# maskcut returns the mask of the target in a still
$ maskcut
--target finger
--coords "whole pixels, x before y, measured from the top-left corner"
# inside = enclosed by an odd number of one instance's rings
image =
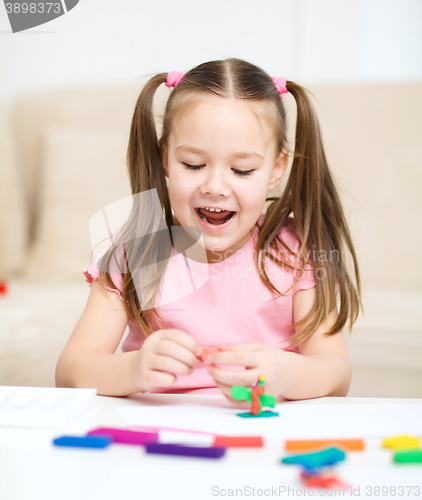
[[[231,398],[231,387],[227,385],[219,383],[216,380],[216,384],[217,386],[226,397]]]
[[[246,387],[252,387],[256,382],[260,373],[258,369],[249,369],[238,371],[225,370],[218,368],[214,366],[210,366],[208,369],[209,372],[213,377],[217,384],[218,383],[229,386],[238,385]]]
[[[155,370],[150,370],[146,376],[145,381],[148,385],[149,389],[147,390],[152,391],[158,389],[158,388],[171,386],[177,380],[176,376],[170,373],[163,372]]]
[[[162,340],[156,344],[155,348],[155,352],[160,355],[168,356],[173,358],[184,363],[190,367],[196,367],[200,365],[200,361],[195,354],[184,346],[178,343],[171,340]]]
[[[202,354],[202,347],[197,343],[198,342],[185,332],[181,330],[173,329],[167,329],[161,331],[161,338],[163,339],[170,340],[179,344],[183,346],[191,351],[196,355]]]
[[[236,365],[248,367],[255,367],[258,363],[257,351],[249,351],[238,350],[234,351],[218,351],[211,354],[208,359],[211,364],[226,365]]]
[[[251,403],[244,401],[238,401],[233,399],[231,393],[231,387],[227,385],[218,383],[216,383],[217,387],[220,389],[223,394],[229,401],[235,405],[240,408],[250,408],[251,404]]]
[[[152,363],[152,369],[172,374],[188,375],[192,373],[192,368],[184,363],[177,360],[173,358],[168,356],[156,355]]]
[[[226,395],[230,395],[231,393],[231,386],[215,381],[218,388]]]

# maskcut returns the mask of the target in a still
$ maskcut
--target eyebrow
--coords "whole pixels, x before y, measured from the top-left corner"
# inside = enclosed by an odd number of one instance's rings
[[[178,152],[189,152],[195,154],[206,154],[206,152],[200,149],[192,147],[186,145],[182,145],[178,147],[177,147],[175,151]],[[237,152],[230,155],[237,158],[253,158],[255,157],[263,160],[265,158],[259,154],[255,152]]]

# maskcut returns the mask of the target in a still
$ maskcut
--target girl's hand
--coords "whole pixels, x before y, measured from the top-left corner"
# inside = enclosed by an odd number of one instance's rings
[[[227,398],[233,402],[231,395],[231,388],[234,384],[250,388],[254,385],[261,374],[265,374],[265,393],[277,396],[283,391],[285,384],[286,365],[288,362],[285,351],[271,346],[257,343],[251,343],[247,344],[237,344],[221,347],[219,351],[209,356],[210,365],[207,370],[213,377],[216,384]],[[231,365],[243,367],[245,369],[236,371],[218,367],[217,365]],[[236,405],[245,407],[249,407],[251,403],[243,403],[236,400]]]
[[[189,375],[201,363],[197,356],[202,353],[202,349],[196,341],[184,331],[174,329],[158,330],[147,337],[142,346],[132,360],[132,365],[130,369],[131,374],[140,391],[153,391],[159,388],[171,386],[177,379],[176,374]]]

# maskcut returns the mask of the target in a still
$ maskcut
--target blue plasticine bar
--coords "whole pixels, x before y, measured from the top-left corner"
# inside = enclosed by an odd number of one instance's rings
[[[331,466],[339,462],[344,460],[346,455],[344,451],[335,447],[331,447],[317,452],[297,455],[293,455],[286,457],[281,460],[282,463],[291,464],[297,464],[302,465],[305,469],[310,470],[317,469],[326,466]]]
[[[216,459],[224,456],[226,449],[221,447],[196,447],[175,445],[171,444],[157,443],[151,443],[146,445],[146,449],[147,453],[161,454],[168,455],[185,456],[205,458],[212,458]]]
[[[112,439],[107,436],[63,436],[53,440],[53,444],[57,446],[79,447],[92,448],[104,448],[108,446],[112,443]]]

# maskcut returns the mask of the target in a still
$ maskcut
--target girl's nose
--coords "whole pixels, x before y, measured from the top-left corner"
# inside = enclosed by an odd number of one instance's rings
[[[227,196],[230,194],[231,189],[228,182],[227,175],[223,168],[209,168],[207,174],[203,180],[201,187],[201,193],[216,196],[220,195]]]

